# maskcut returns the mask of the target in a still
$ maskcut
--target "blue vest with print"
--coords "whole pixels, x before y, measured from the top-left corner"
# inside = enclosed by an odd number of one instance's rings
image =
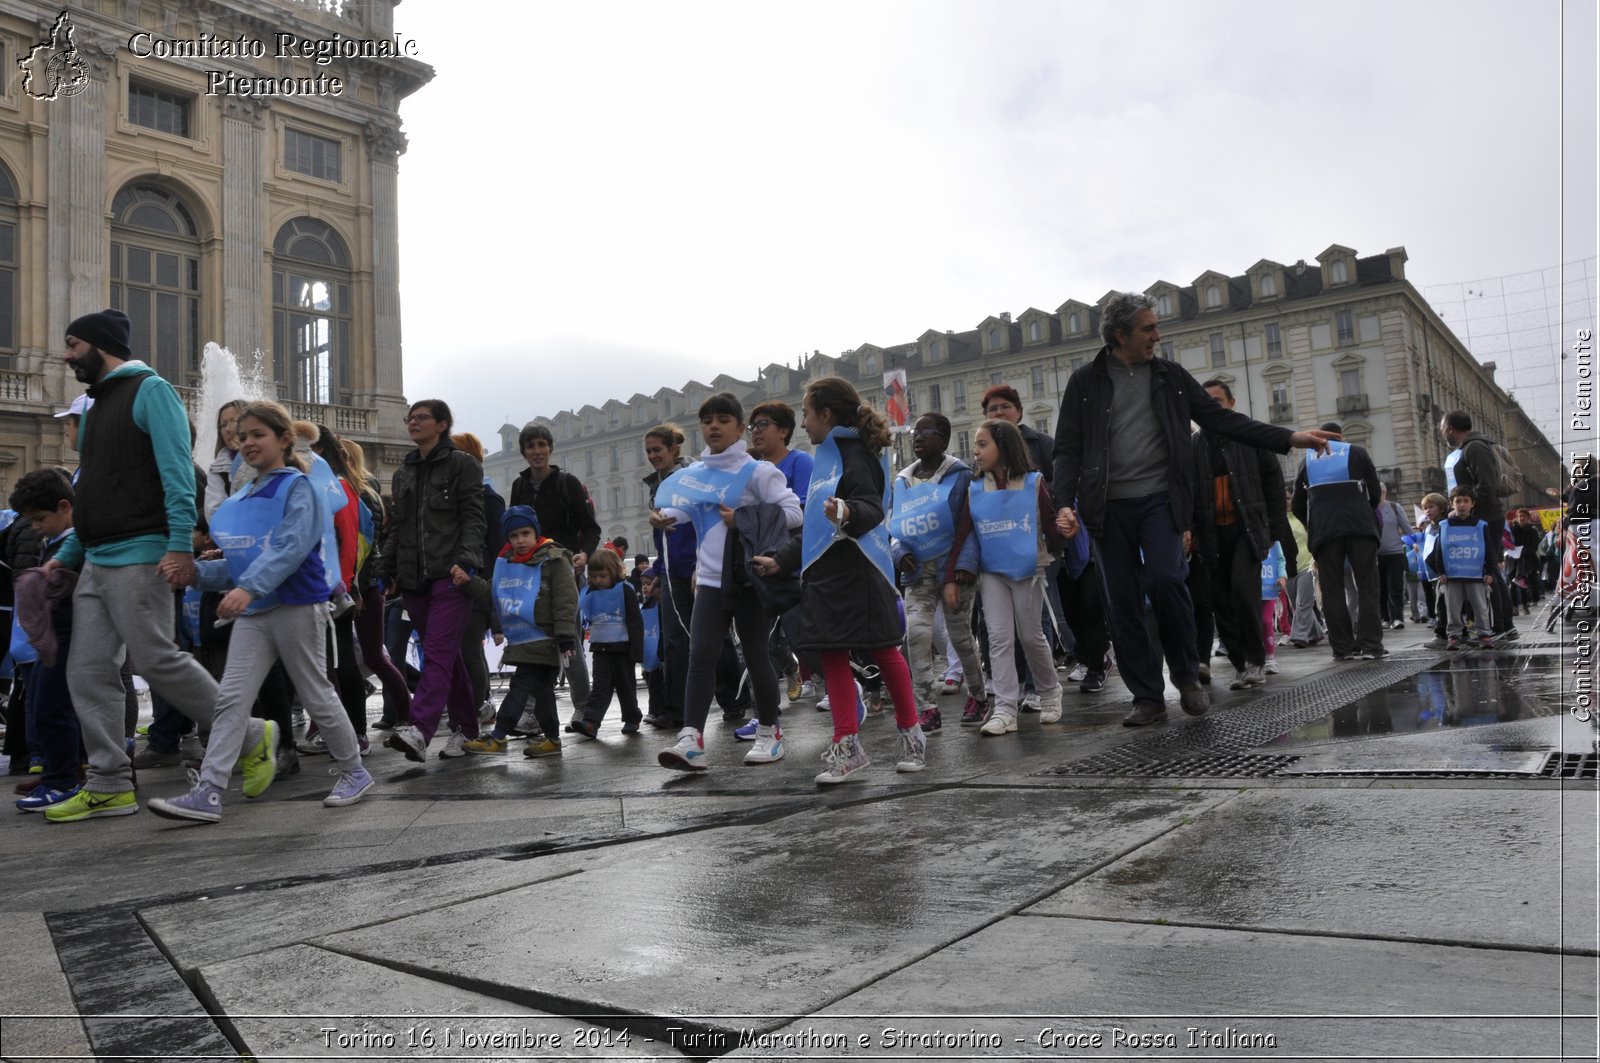
[[[979,571],[1018,580],[1031,579],[1038,572],[1039,527],[1038,472],[1030,472],[1025,475],[1022,489],[986,491],[982,478],[975,478],[969,488],[968,505],[979,547]]]
[[[1442,525],[1440,533],[1446,576],[1451,579],[1481,580],[1486,573],[1486,551],[1484,539],[1485,522],[1479,520],[1470,525],[1457,525],[1447,522]]]
[[[493,572],[493,591],[502,622],[502,630],[508,643],[514,645],[546,640],[551,637],[536,625],[534,609],[540,592],[543,565],[515,563],[503,556],[496,559]]]
[[[258,477],[246,490],[231,496],[218,507],[210,523],[211,537],[223,549],[229,572],[235,585],[261,553],[275,531],[282,523],[292,483],[307,477],[296,469]],[[325,535],[322,544],[313,547],[290,577],[265,595],[255,599],[245,611],[246,615],[258,613],[281,604],[300,605],[327,602],[329,595],[326,554],[328,543]],[[325,505],[316,505],[316,511],[328,524]]]
[[[1285,566],[1282,548],[1279,543],[1274,542],[1268,556],[1261,562],[1261,595],[1263,601],[1274,601],[1278,596],[1277,579],[1284,574]]]
[[[947,476],[942,480],[909,482],[903,477],[896,477],[893,487],[893,503],[889,523],[891,535],[906,545],[919,565],[946,556],[953,544],[955,519],[951,509],[950,500],[959,477]]]
[[[805,506],[802,533],[802,571],[808,568],[837,541],[844,540],[858,547],[889,585],[895,587],[888,521],[881,523],[859,538],[849,536],[825,514],[826,500],[835,495],[844,468],[837,439],[860,439],[858,430],[841,426],[833,428],[816,450],[811,482]],[[885,515],[891,512],[893,498],[886,453],[879,456],[884,478],[882,505]]]
[[[724,505],[735,508],[758,463],[752,459],[733,471],[717,469],[699,461],[675,472],[658,486],[656,496],[658,508],[670,507],[686,511],[690,516],[698,536],[702,541],[710,529],[721,521],[720,507]]]
[[[1341,441],[1330,442],[1328,455],[1308,454],[1306,465],[1308,488],[1330,484],[1351,481],[1349,454],[1350,456],[1351,444]]]
[[[653,603],[640,609],[643,626],[643,662],[642,666],[645,671],[652,671],[661,667],[660,647],[661,637],[660,610],[659,604]]]
[[[1446,480],[1447,495],[1455,490],[1458,485],[1456,471],[1456,467],[1462,455],[1462,450],[1458,448],[1452,451],[1446,458],[1443,466]]]
[[[587,588],[583,591],[580,602],[580,609],[584,623],[588,628],[590,645],[624,643],[629,641],[625,610],[626,606],[624,584],[620,584],[601,590]]]
[[[342,582],[339,561],[339,547],[333,519],[334,514],[340,511],[347,505],[349,500],[339,479],[322,456],[310,453],[311,469],[308,475],[316,487],[323,492],[325,503],[325,525],[322,538],[322,549],[327,562],[325,572],[329,597],[336,593]]]

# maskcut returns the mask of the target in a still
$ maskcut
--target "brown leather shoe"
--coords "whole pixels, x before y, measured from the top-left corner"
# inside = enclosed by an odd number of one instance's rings
[[[1166,722],[1167,718],[1165,706],[1159,702],[1140,700],[1136,700],[1132,711],[1122,722],[1125,727],[1136,727]]]

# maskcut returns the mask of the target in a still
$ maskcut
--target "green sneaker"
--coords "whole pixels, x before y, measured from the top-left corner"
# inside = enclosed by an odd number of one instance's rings
[[[47,808],[44,814],[49,822],[73,822],[93,817],[131,815],[139,811],[135,793],[131,791],[115,793],[99,793],[82,790],[68,800]]]
[[[276,754],[278,725],[271,720],[264,722],[264,731],[262,739],[240,758],[243,775],[242,791],[246,798],[254,799],[264,793],[274,780],[277,772],[277,758]]]
[[[555,755],[559,756],[563,750],[559,741],[540,736],[530,740],[524,750],[524,757],[533,758]]]

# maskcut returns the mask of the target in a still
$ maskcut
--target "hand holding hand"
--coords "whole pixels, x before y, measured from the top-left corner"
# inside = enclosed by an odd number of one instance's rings
[[[169,551],[158,564],[158,571],[173,589],[180,589],[195,583],[195,567],[193,553]]]
[[[752,558],[751,564],[756,573],[765,578],[769,578],[778,574],[780,570],[780,566],[772,556],[759,555]]]
[[[1071,507],[1063,507],[1058,510],[1056,524],[1058,532],[1065,537],[1070,538],[1075,536],[1080,526],[1077,516]]]
[[[450,571],[451,580],[453,585],[458,587],[463,586],[470,581],[471,577],[460,565],[453,565]]]

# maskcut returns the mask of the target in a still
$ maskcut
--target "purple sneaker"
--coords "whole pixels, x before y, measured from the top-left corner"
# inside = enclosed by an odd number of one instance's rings
[[[171,798],[154,798],[147,802],[149,808],[158,815],[168,818],[208,822],[219,822],[222,817],[222,791],[213,785],[200,780],[196,777],[193,787],[187,794]]]
[[[333,789],[323,800],[324,807],[340,807],[356,803],[369,790],[375,785],[375,779],[362,767],[357,767],[354,771],[341,773]]]

